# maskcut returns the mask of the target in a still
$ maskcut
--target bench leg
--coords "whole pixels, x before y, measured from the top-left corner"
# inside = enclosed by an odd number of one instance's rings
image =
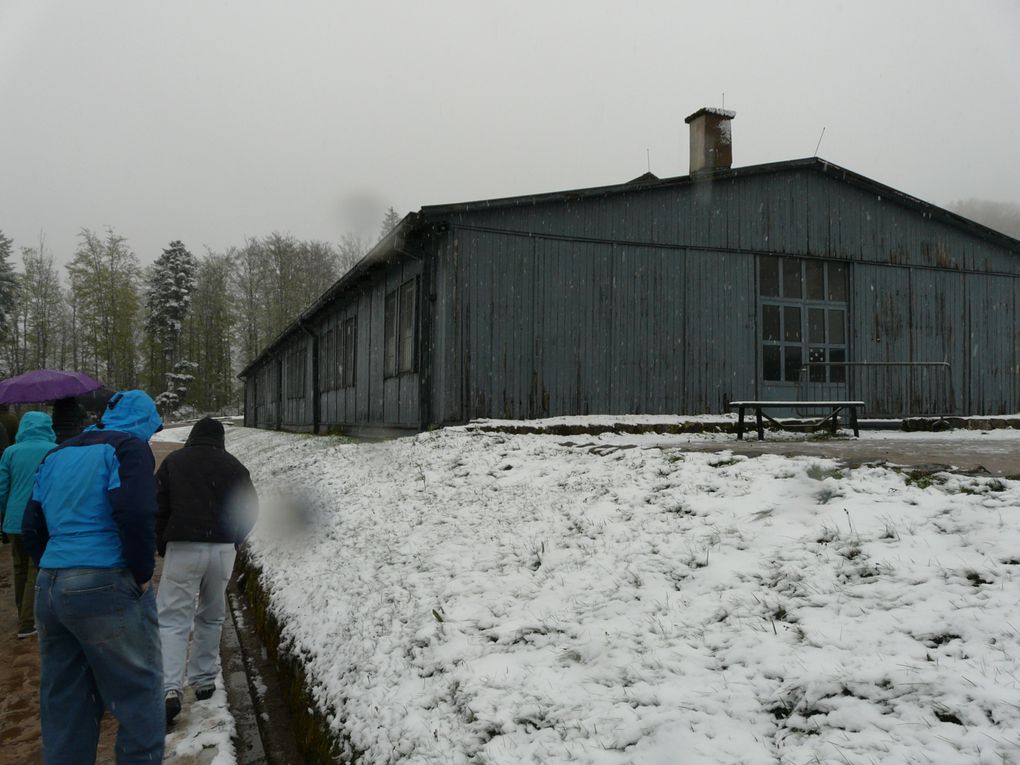
[[[859,437],[859,431],[858,424],[856,407],[851,405],[850,410],[850,423],[854,433],[855,437]]]
[[[838,428],[839,415],[840,407],[835,407],[830,422],[830,431],[831,435],[835,436],[837,432]]]
[[[738,440],[742,440],[743,433],[744,429],[744,419],[745,411],[744,407],[738,407],[738,413],[737,436]]]
[[[764,431],[762,419],[762,410],[759,406],[756,409],[756,422],[757,428],[758,440],[764,440]]]

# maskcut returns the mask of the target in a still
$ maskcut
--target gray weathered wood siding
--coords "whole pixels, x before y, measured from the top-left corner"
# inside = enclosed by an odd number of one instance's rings
[[[596,413],[688,413],[721,410],[729,400],[753,394],[755,375],[754,338],[755,333],[754,257],[667,247],[641,247],[454,228],[440,251],[437,266],[437,372],[433,408],[438,422],[452,422],[479,417],[524,418]]]

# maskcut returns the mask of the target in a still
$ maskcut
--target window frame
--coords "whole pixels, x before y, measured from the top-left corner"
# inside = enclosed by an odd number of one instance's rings
[[[419,276],[413,276],[385,293],[383,313],[384,329],[383,370],[385,379],[416,373],[418,369],[418,336]]]
[[[757,342],[760,378],[762,382],[774,385],[792,385],[800,382],[799,369],[811,362],[812,355],[821,352],[826,362],[849,360],[849,263],[838,261],[762,254],[757,260],[758,334]],[[809,368],[809,383],[845,384],[846,368],[824,366],[821,378]],[[823,341],[812,341],[812,311],[821,310]],[[816,271],[821,264],[821,298],[807,296],[818,294],[808,283],[809,271]],[[777,311],[779,323],[775,336],[767,336],[766,314],[770,309]],[[779,276],[774,295],[764,295],[762,273]],[[843,301],[829,299],[833,294],[833,281],[841,272]],[[842,318],[842,342],[832,342],[835,331],[834,321],[839,314]],[[799,313],[799,326],[795,330],[787,325],[795,310]],[[796,271],[798,275],[792,290],[787,288],[787,275]],[[766,357],[773,357],[778,363],[778,378],[766,376],[774,372],[772,360]],[[797,370],[793,371],[789,365],[798,359]],[[771,280],[767,280],[768,286],[772,287]],[[769,264],[766,259],[776,261]],[[795,262],[800,268],[793,268]]]

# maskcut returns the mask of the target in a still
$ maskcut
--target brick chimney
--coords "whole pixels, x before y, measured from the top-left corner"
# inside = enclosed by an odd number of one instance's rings
[[[717,108],[705,107],[687,117],[684,121],[690,125],[690,174],[707,173],[730,168],[732,163],[731,132],[730,122],[735,116],[735,112]]]

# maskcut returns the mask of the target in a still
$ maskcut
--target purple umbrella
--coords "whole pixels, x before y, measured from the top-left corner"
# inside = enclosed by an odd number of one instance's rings
[[[0,382],[0,404],[39,403],[83,394],[102,387],[101,383],[84,373],[55,370],[39,369]]]

